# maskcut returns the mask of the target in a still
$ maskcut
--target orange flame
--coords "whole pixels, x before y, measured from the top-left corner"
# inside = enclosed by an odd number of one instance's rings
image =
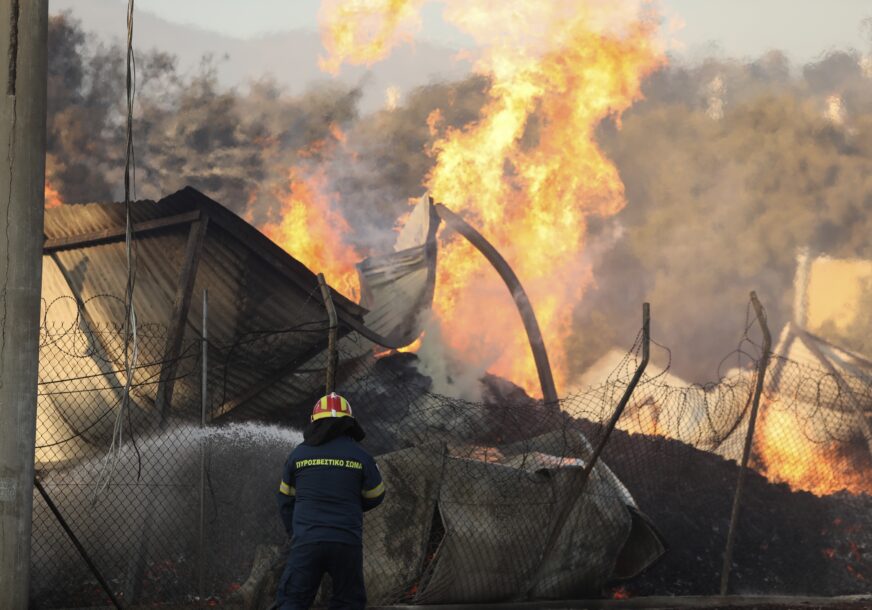
[[[571,328],[571,313],[592,277],[584,259],[588,218],[614,215],[626,204],[623,185],[616,169],[596,144],[596,129],[609,117],[620,127],[620,116],[640,95],[641,80],[665,60],[655,36],[655,21],[639,14],[636,1],[522,0],[488,1],[446,0],[445,19],[471,34],[480,46],[476,70],[490,79],[489,100],[476,124],[460,130],[445,126],[441,109],[432,110],[425,124],[436,141],[431,151],[435,164],[425,184],[434,198],[465,216],[502,252],[522,281],[537,313],[559,388],[567,375],[564,345]],[[452,235],[440,252],[434,308],[440,327],[406,349],[413,352],[433,337],[440,337],[464,359],[487,365],[490,371],[519,383],[531,394],[539,395],[539,384],[527,341],[509,295],[489,265],[465,242]],[[820,495],[841,491],[872,493],[872,465],[844,452],[844,444],[815,442],[807,438],[796,414],[764,407],[758,424],[756,468],[772,480]],[[321,68],[336,74],[341,63],[370,64],[387,56],[391,48],[421,24],[417,12],[423,0],[353,0],[328,2],[320,14],[324,44],[329,54]],[[645,433],[662,434],[658,420],[641,420],[639,426]],[[621,587],[613,592],[618,599],[629,595]]]
[[[593,3],[570,0],[513,0],[500,3],[448,0],[444,17],[473,36],[482,48],[476,70],[491,79],[490,99],[479,121],[465,130],[446,129],[431,150],[436,163],[425,184],[435,198],[467,217],[492,241],[515,269],[531,298],[550,353],[557,383],[564,381],[567,367],[563,345],[571,329],[571,313],[591,276],[583,257],[587,218],[613,215],[625,205],[623,186],[614,165],[604,157],[595,140],[595,130],[605,118],[618,118],[640,96],[641,79],[664,61],[661,50],[655,46],[655,21],[639,14],[638,3],[630,0]],[[469,361],[485,364],[494,373],[508,377],[534,395],[541,394],[528,343],[509,296],[488,264],[466,244],[454,238],[441,252],[434,308],[447,344]],[[391,47],[419,25],[421,0],[357,0],[327,3],[320,15],[324,43],[329,55],[320,65],[334,74],[343,62],[368,64],[387,56]],[[431,134],[436,134],[442,115],[434,111],[426,121]],[[480,324],[482,311],[487,311],[492,324]]]
[[[756,449],[759,456],[757,469],[771,481],[786,483],[794,490],[804,490],[820,496],[844,490],[854,493],[872,494],[872,469],[865,444],[857,457],[844,452],[845,444],[836,441],[818,442],[809,438],[802,423],[794,413],[781,409],[775,409],[768,405],[761,405],[760,419],[756,433]]]
[[[566,377],[565,342],[571,330],[571,313],[591,275],[582,257],[588,216],[612,216],[625,205],[623,185],[615,167],[602,153],[595,140],[595,128],[607,117],[618,118],[640,95],[641,79],[663,61],[655,46],[653,22],[618,10],[619,3],[594,9],[576,3],[531,1],[508,2],[485,14],[476,3],[450,4],[449,17],[490,46],[477,67],[491,77],[490,100],[477,124],[463,130],[450,129],[433,147],[436,164],[426,183],[435,199],[458,211],[479,228],[512,265],[530,296],[545,338],[558,386]],[[509,378],[534,395],[540,395],[538,379],[527,342],[510,297],[489,265],[466,244],[454,239],[440,253],[435,306],[445,340],[456,352],[490,365],[489,371]],[[622,24],[622,32],[604,31],[605,22]],[[502,323],[480,324],[481,311]]]
[[[44,187],[44,208],[49,209],[59,207],[64,204],[58,191],[52,187],[49,181],[46,180]]]
[[[282,202],[281,219],[262,226],[261,231],[286,251],[315,272],[323,272],[328,283],[350,299],[357,300],[359,293],[359,283],[355,265],[362,257],[350,246],[346,245],[345,237],[350,233],[350,227],[343,217],[334,210],[331,204],[331,196],[327,194],[326,180],[322,170],[302,178],[299,169],[293,168],[289,171],[287,191],[276,194]]]
[[[631,597],[629,590],[623,586],[617,586],[612,592],[612,599],[621,600],[630,599]]]
[[[326,0],[322,5],[319,15],[323,44],[329,55],[319,59],[319,67],[327,73],[337,74],[342,63],[370,65],[387,57],[392,47],[399,42],[407,42],[420,27],[420,20],[417,10],[422,0]]]

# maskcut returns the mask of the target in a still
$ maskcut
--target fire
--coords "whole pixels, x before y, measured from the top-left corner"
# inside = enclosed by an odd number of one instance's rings
[[[374,353],[374,358],[381,358],[399,353],[417,353],[420,348],[423,341],[424,334],[420,336],[407,346],[397,349],[386,349],[382,351],[378,351]]]
[[[761,404],[760,417],[755,434],[758,459],[757,469],[772,481],[786,483],[794,490],[804,490],[820,496],[844,490],[854,493],[872,494],[872,464],[864,463],[838,449],[845,445],[835,441],[821,442],[809,438],[806,429],[795,413],[780,408],[772,408],[774,404]],[[864,457],[868,463],[868,453]]]
[[[612,599],[621,600],[625,600],[632,598],[627,588],[623,586],[617,586],[612,592]]]
[[[431,136],[436,136],[438,132],[439,125],[443,120],[443,116],[441,110],[438,108],[429,113],[426,122],[428,127],[428,131]]]
[[[319,15],[323,44],[328,53],[328,57],[319,59],[319,66],[323,71],[336,75],[342,63],[370,65],[385,58],[397,42],[410,40],[413,33],[420,28],[420,19],[417,12],[421,0],[326,0],[322,5]]]
[[[422,343],[424,339],[425,334],[423,332],[417,339],[407,346],[403,348],[396,350],[400,352],[411,353],[417,353],[420,348]]]
[[[478,122],[464,130],[449,129],[434,145],[435,166],[426,183],[433,196],[473,222],[510,262],[529,294],[545,338],[558,386],[565,380],[567,366],[563,346],[571,330],[571,313],[591,278],[583,257],[588,217],[615,215],[625,204],[623,185],[615,167],[602,153],[595,140],[596,127],[606,118],[616,118],[640,96],[641,79],[663,61],[655,46],[653,24],[616,4],[594,8],[588,3],[507,2],[499,10],[483,12],[473,3],[452,3],[447,16],[489,46],[476,68],[491,78],[490,100]],[[455,239],[441,251],[434,310],[442,323],[442,335],[455,350],[469,358],[490,363],[489,371],[505,376],[537,396],[540,392],[532,356],[509,295],[487,263],[467,244]],[[481,311],[507,323],[480,324]],[[602,28],[604,22],[622,24],[620,33]]]
[[[596,142],[596,129],[604,119],[616,119],[639,97],[642,78],[665,60],[656,42],[656,21],[640,13],[637,1],[601,2],[514,0],[501,3],[449,0],[443,17],[471,35],[481,47],[476,70],[490,79],[490,100],[478,121],[464,130],[445,128],[431,150],[435,165],[424,185],[434,197],[471,221],[503,254],[518,274],[533,303],[549,352],[558,386],[566,377],[567,364],[563,346],[571,330],[571,313],[591,278],[584,256],[587,219],[615,215],[625,204],[623,184],[613,163],[604,156]],[[434,308],[444,341],[466,361],[484,364],[493,373],[507,377],[535,395],[540,394],[538,378],[527,341],[510,296],[487,262],[456,236],[446,241],[440,255]],[[361,0],[341,4],[329,3],[321,13],[324,43],[330,55],[321,66],[334,74],[341,62],[370,63],[386,56],[392,46],[419,23],[420,0]],[[428,116],[428,129],[435,135],[440,126],[441,112]],[[487,312],[490,324],[481,324],[481,312]]]
[[[52,187],[49,181],[46,181],[44,185],[44,208],[47,209],[55,208],[63,205],[63,202],[58,191]]]
[[[304,175],[301,169],[293,168],[289,170],[287,191],[276,193],[282,203],[280,219],[260,227],[263,233],[305,265],[317,272],[323,272],[328,283],[350,299],[357,300],[359,293],[359,284],[355,265],[362,257],[350,246],[346,245],[345,237],[350,233],[350,227],[343,217],[333,210],[323,171],[316,171],[310,175]]]

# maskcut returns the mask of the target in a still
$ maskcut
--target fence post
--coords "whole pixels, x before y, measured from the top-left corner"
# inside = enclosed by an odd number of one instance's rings
[[[208,394],[208,290],[204,288],[202,305],[201,370],[201,417],[200,421],[201,435],[201,444],[199,492],[199,511],[198,552],[199,556],[198,575],[198,593],[201,599],[205,597],[205,566],[206,562],[205,535],[206,468],[208,444],[209,440],[205,430],[207,422]]]
[[[38,477],[34,477],[34,485],[50,510],[94,576],[103,590],[107,595],[115,608],[122,610],[122,606],[114,594],[112,590],[93,561],[56,506],[46,491]]]
[[[743,452],[732,509],[723,562],[720,586],[720,595],[727,595],[737,524],[745,478],[752,447],[758,410],[771,348],[771,337],[766,318],[765,312],[757,297],[756,292],[752,291],[750,297],[763,337],[762,355],[757,367],[757,377]]]
[[[336,346],[338,323],[337,315],[335,309],[330,290],[323,273],[318,273],[318,280],[322,296],[328,316],[329,324],[328,333],[328,356],[326,380],[326,393],[329,394],[335,390],[335,373],[337,356],[336,352],[337,348]]]
[[[595,466],[617,423],[648,364],[650,349],[650,303],[643,303],[643,313],[642,344],[643,356],[604,431],[602,437],[592,453],[579,476],[580,480],[579,486],[576,491],[569,496],[555,519],[542,553],[538,566],[525,585],[525,596],[529,598],[541,572],[542,567],[550,549],[554,546],[575,504],[583,494],[592,471]]]
[[[650,347],[650,303],[643,303],[642,351],[642,359],[608,423],[600,440],[583,471],[583,486],[585,485],[604,448],[608,441],[633,392],[646,368],[649,361]],[[583,487],[576,495],[580,496],[583,491]]]

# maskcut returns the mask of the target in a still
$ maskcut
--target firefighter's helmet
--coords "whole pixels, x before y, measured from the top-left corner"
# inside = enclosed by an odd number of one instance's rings
[[[325,418],[348,417],[353,417],[351,406],[345,398],[333,392],[321,398],[314,406],[310,420],[313,422]]]

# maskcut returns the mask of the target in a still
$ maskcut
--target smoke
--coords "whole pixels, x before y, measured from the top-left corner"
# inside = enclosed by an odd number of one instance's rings
[[[758,290],[775,335],[790,316],[796,250],[802,247],[837,257],[872,258],[872,58],[857,51],[836,51],[807,66],[796,66],[775,50],[752,61],[713,60],[662,67],[644,82],[644,98],[623,115],[620,126],[611,121],[600,126],[597,140],[618,168],[629,204],[612,219],[588,218],[588,244],[608,244],[588,254],[593,280],[573,317],[573,334],[565,349],[572,376],[578,376],[612,346],[628,346],[637,335],[642,301],[651,301],[653,338],[673,348],[673,371],[695,382],[711,379],[721,358],[741,338],[749,290]],[[136,115],[137,196],[153,199],[190,184],[258,225],[276,221],[290,168],[320,169],[352,230],[349,240],[364,255],[388,250],[394,241],[393,224],[408,211],[408,200],[420,196],[434,160],[427,152],[447,127],[461,128],[475,121],[488,98],[488,79],[474,76],[458,82],[439,82],[404,94],[392,107],[363,116],[357,111],[362,89],[325,82],[293,97],[268,80],[253,83],[243,91],[222,89],[216,82],[214,62],[207,57],[196,74],[179,74],[174,57],[154,51],[138,55],[138,91]],[[66,203],[117,199],[121,191],[124,136],[123,49],[87,42],[80,25],[65,14],[51,18],[49,41],[48,181]]]
[[[422,329],[427,340],[422,342],[417,354],[419,359],[415,362],[417,370],[432,381],[431,391],[437,394],[453,397],[472,402],[481,402],[486,389],[482,382],[490,367],[497,359],[498,353],[483,357],[475,362],[461,361],[458,354],[453,353],[441,335],[441,325],[433,313],[429,311],[423,315]]]
[[[485,98],[486,82],[478,76],[456,83],[436,83],[408,93],[401,107],[361,117],[357,114],[362,89],[327,81],[313,85],[301,95],[289,95],[270,79],[251,82],[244,92],[219,87],[214,58],[204,57],[199,70],[191,75],[179,74],[175,58],[155,50],[137,54],[137,93],[135,110],[136,180],[138,198],[156,199],[187,185],[195,187],[258,225],[275,220],[281,209],[280,195],[288,193],[290,168],[326,169],[331,188],[339,195],[354,233],[351,238],[363,251],[389,248],[393,239],[392,225],[407,209],[409,199],[423,192],[421,185],[432,163],[424,150],[434,141],[426,118],[439,108],[443,126],[460,126],[474,119]],[[88,41],[80,23],[66,13],[50,18],[48,112],[47,179],[66,204],[118,199],[122,191],[125,109],[123,48]]]
[[[872,145],[872,80],[863,74],[860,54],[840,51],[799,69],[775,51],[753,62],[708,61],[692,66],[673,65],[650,78],[645,87],[646,99],[624,114],[622,129],[603,125],[600,138],[608,154],[616,161],[626,188],[628,206],[612,220],[623,225],[626,237],[594,267],[595,286],[575,314],[575,338],[569,350],[576,373],[583,370],[610,345],[631,339],[639,323],[639,302],[651,300],[653,335],[673,349],[673,370],[697,382],[713,378],[719,360],[742,335],[749,290],[756,290],[767,310],[770,328],[775,336],[791,316],[792,286],[797,250],[804,247],[837,257],[872,257],[868,235],[872,234]]]
[[[110,120],[120,113],[121,93],[120,86],[124,82],[119,51],[118,60],[99,46],[84,56],[85,36],[78,25],[65,15],[50,19],[48,44],[47,111],[47,154],[46,165],[47,181],[52,184],[64,201],[96,201],[109,199],[112,195],[110,184],[111,168],[107,162],[113,149],[120,158],[123,149],[122,128],[111,129]]]
[[[397,235],[391,230],[397,219],[409,212],[409,201],[418,199],[425,191],[423,183],[434,162],[427,152],[436,140],[437,129],[463,126],[475,120],[487,99],[488,81],[481,76],[472,76],[464,80],[451,83],[434,83],[407,93],[400,106],[371,114],[354,123],[348,131],[346,143],[330,161],[329,173],[332,185],[344,203],[343,212],[354,229],[353,238],[361,251],[390,251]]]
[[[316,143],[330,140],[333,127],[355,120],[360,90],[332,83],[318,84],[300,96],[286,96],[273,81],[253,82],[245,93],[219,87],[213,58],[205,57],[194,75],[179,74],[175,58],[155,50],[137,54],[137,93],[135,110],[136,192],[138,198],[155,199],[188,185],[198,188],[238,213],[250,213],[252,221],[262,223],[278,212],[278,200],[273,193],[287,187],[287,169],[300,161],[300,151],[310,151],[309,161],[318,161],[312,153]],[[49,63],[47,167],[47,179],[66,204],[117,199],[121,193],[126,112],[124,105],[124,52],[118,45],[88,44],[80,24],[65,13],[50,19],[48,59]]]

